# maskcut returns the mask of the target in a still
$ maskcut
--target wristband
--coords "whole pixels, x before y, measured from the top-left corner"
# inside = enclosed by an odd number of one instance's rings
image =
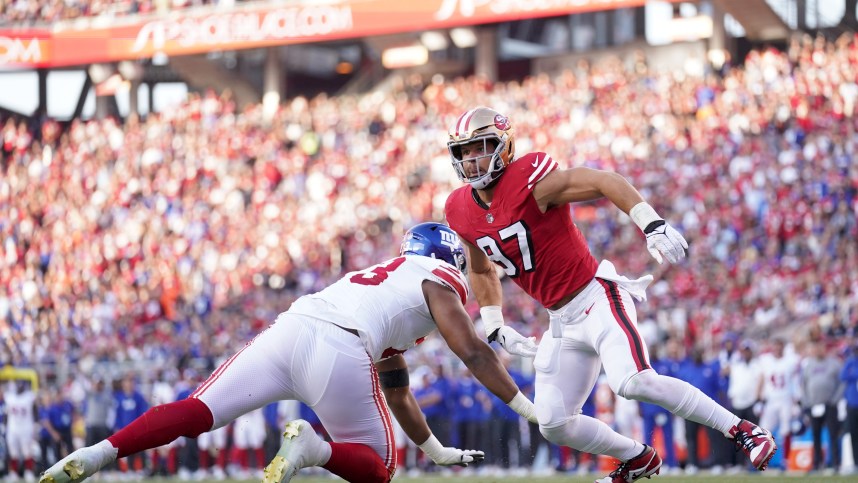
[[[662,220],[662,219],[648,203],[644,202],[640,202],[630,209],[629,216],[643,233],[651,223]]]
[[[490,342],[497,336],[497,332],[504,324],[501,306],[495,305],[485,306],[480,308],[481,317],[486,335]]]
[[[434,461],[443,450],[444,448],[437,438],[431,433],[430,436],[424,443],[417,445],[421,450]]]
[[[531,420],[535,412],[534,404],[524,395],[519,391],[507,405],[518,414],[526,419]]]

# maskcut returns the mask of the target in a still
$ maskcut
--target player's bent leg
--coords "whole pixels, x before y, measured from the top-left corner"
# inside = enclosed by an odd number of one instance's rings
[[[540,431],[546,439],[553,443],[570,447],[577,450],[594,454],[605,454],[625,461],[635,456],[640,452],[642,445],[633,440],[614,431],[600,420],[581,414],[582,399],[571,405],[566,401],[574,396],[568,396],[559,388],[538,375],[538,380],[535,405]]]
[[[315,352],[316,356],[333,366],[323,375],[314,375],[300,384],[315,387],[320,393],[303,395],[316,403],[311,405],[334,442],[330,443],[332,451],[330,461],[322,467],[348,481],[381,482],[391,479],[396,469],[396,447],[390,413],[383,395],[375,367],[358,337],[335,326],[328,324],[319,326],[316,333],[326,347]],[[323,385],[312,383],[324,378],[328,382]]]
[[[331,456],[330,446],[317,435],[309,423],[304,420],[297,420],[287,423],[283,435],[283,442],[276,455],[264,470],[263,483],[282,483],[289,482],[301,468],[324,465]]]
[[[651,368],[631,375],[621,384],[617,393],[625,398],[658,405],[678,416],[718,430],[725,433],[740,420],[729,411],[704,394],[699,389],[684,381],[667,376],[660,375]]]
[[[124,428],[96,445],[79,449],[46,470],[40,478],[40,483],[75,483],[84,480],[114,460],[167,444],[181,436],[195,437],[211,428],[212,414],[208,407],[202,402],[196,399],[187,399],[151,408]]]
[[[141,416],[107,439],[118,451],[117,459],[149,449],[158,447],[169,443],[182,436],[194,438],[211,429],[213,422],[212,412],[206,404],[198,399],[190,398],[154,407],[148,410]]]
[[[765,469],[778,447],[768,431],[749,422],[740,419],[704,394],[697,388],[685,382],[671,377],[659,375],[652,370],[646,370],[633,375],[621,386],[619,395],[627,398],[659,405],[676,415],[721,431],[727,438],[732,440],[751,460],[754,467],[761,471]]]

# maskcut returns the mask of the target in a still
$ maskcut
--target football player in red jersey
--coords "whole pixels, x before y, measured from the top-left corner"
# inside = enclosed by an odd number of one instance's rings
[[[614,432],[604,423],[581,414],[581,409],[603,365],[612,391],[626,398],[658,404],[679,416],[718,429],[746,452],[754,466],[763,471],[777,448],[768,431],[739,418],[684,381],[658,374],[650,367],[647,348],[637,329],[634,299],[643,300],[651,275],[634,280],[618,275],[609,260],[597,263],[572,219],[569,203],[606,198],[629,216],[645,235],[649,252],[658,261],[680,262],[686,255],[687,244],[683,236],[662,218],[627,180],[617,173],[580,167],[564,169],[547,153],[531,152],[516,159],[514,131],[507,117],[487,107],[477,107],[461,115],[450,129],[447,146],[457,175],[468,184],[454,191],[447,200],[444,213],[451,228],[459,234],[468,254],[471,286],[478,303],[488,339],[498,341],[509,352],[526,356],[535,354],[537,414],[542,434],[550,441],[582,451],[613,456],[623,462],[618,469],[599,482],[629,482],[658,473],[662,461],[652,448]],[[499,266],[518,286],[548,309],[551,322],[537,349],[534,341],[505,326],[501,310],[502,290],[495,266]]]

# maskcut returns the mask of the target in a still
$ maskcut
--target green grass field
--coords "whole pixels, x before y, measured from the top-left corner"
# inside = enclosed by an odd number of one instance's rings
[[[684,476],[674,475],[656,476],[649,480],[641,480],[647,483],[657,483],[661,481],[672,483],[763,483],[767,481],[777,482],[784,479],[797,482],[806,483],[854,483],[858,482],[858,475],[846,476],[825,476],[816,474],[808,475],[797,473],[789,473],[785,474],[769,473],[732,476],[718,476],[706,475]],[[547,477],[532,476],[528,477],[463,477],[459,476],[439,477],[422,476],[418,477],[409,477],[405,475],[398,475],[393,482],[410,483],[448,483],[455,482],[478,483],[592,483],[597,478],[605,475],[594,475],[589,477],[558,475]],[[291,481],[298,483],[329,483],[341,480],[330,477],[308,476],[299,475]],[[227,480],[223,481],[209,480],[204,480],[199,483],[243,483],[256,480]],[[180,481],[176,479],[147,479],[145,483],[176,483]]]
[[[758,475],[726,476],[708,476],[704,475],[686,476],[656,476],[649,480],[645,479],[641,481],[648,483],[656,483],[662,481],[673,483],[707,483],[721,482],[726,483],[762,483],[766,481],[771,481],[775,482],[782,479],[799,482],[842,483],[849,482],[853,483],[858,482],[858,476],[843,476],[833,477],[817,475],[789,474],[783,474],[769,477]],[[471,483],[491,483],[495,482],[508,483],[592,483],[596,479],[596,475],[590,477],[570,476],[530,477],[423,477],[414,478],[404,477],[398,477],[393,481],[417,483],[449,483],[453,481]],[[292,481],[302,483],[329,483],[333,480],[329,478],[307,477],[298,476]]]

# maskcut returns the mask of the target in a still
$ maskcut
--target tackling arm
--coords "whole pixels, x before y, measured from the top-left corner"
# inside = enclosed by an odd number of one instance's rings
[[[444,447],[431,432],[419,406],[410,389],[408,378],[407,365],[402,355],[395,355],[376,364],[385,398],[391,411],[409,438],[437,464],[446,466],[453,465],[465,466],[474,461],[481,461],[484,457],[484,452],[475,450],[463,450],[451,447]]]
[[[452,351],[462,360],[478,381],[519,414],[532,422],[536,421],[533,403],[523,396],[496,354],[475,332],[470,318],[455,293],[440,284],[424,280],[423,289],[431,314],[437,325],[440,333]]]
[[[431,433],[419,406],[410,389],[408,378],[407,365],[402,355],[396,355],[376,363],[384,395],[389,407],[406,434],[411,440],[418,444],[428,439]]]

